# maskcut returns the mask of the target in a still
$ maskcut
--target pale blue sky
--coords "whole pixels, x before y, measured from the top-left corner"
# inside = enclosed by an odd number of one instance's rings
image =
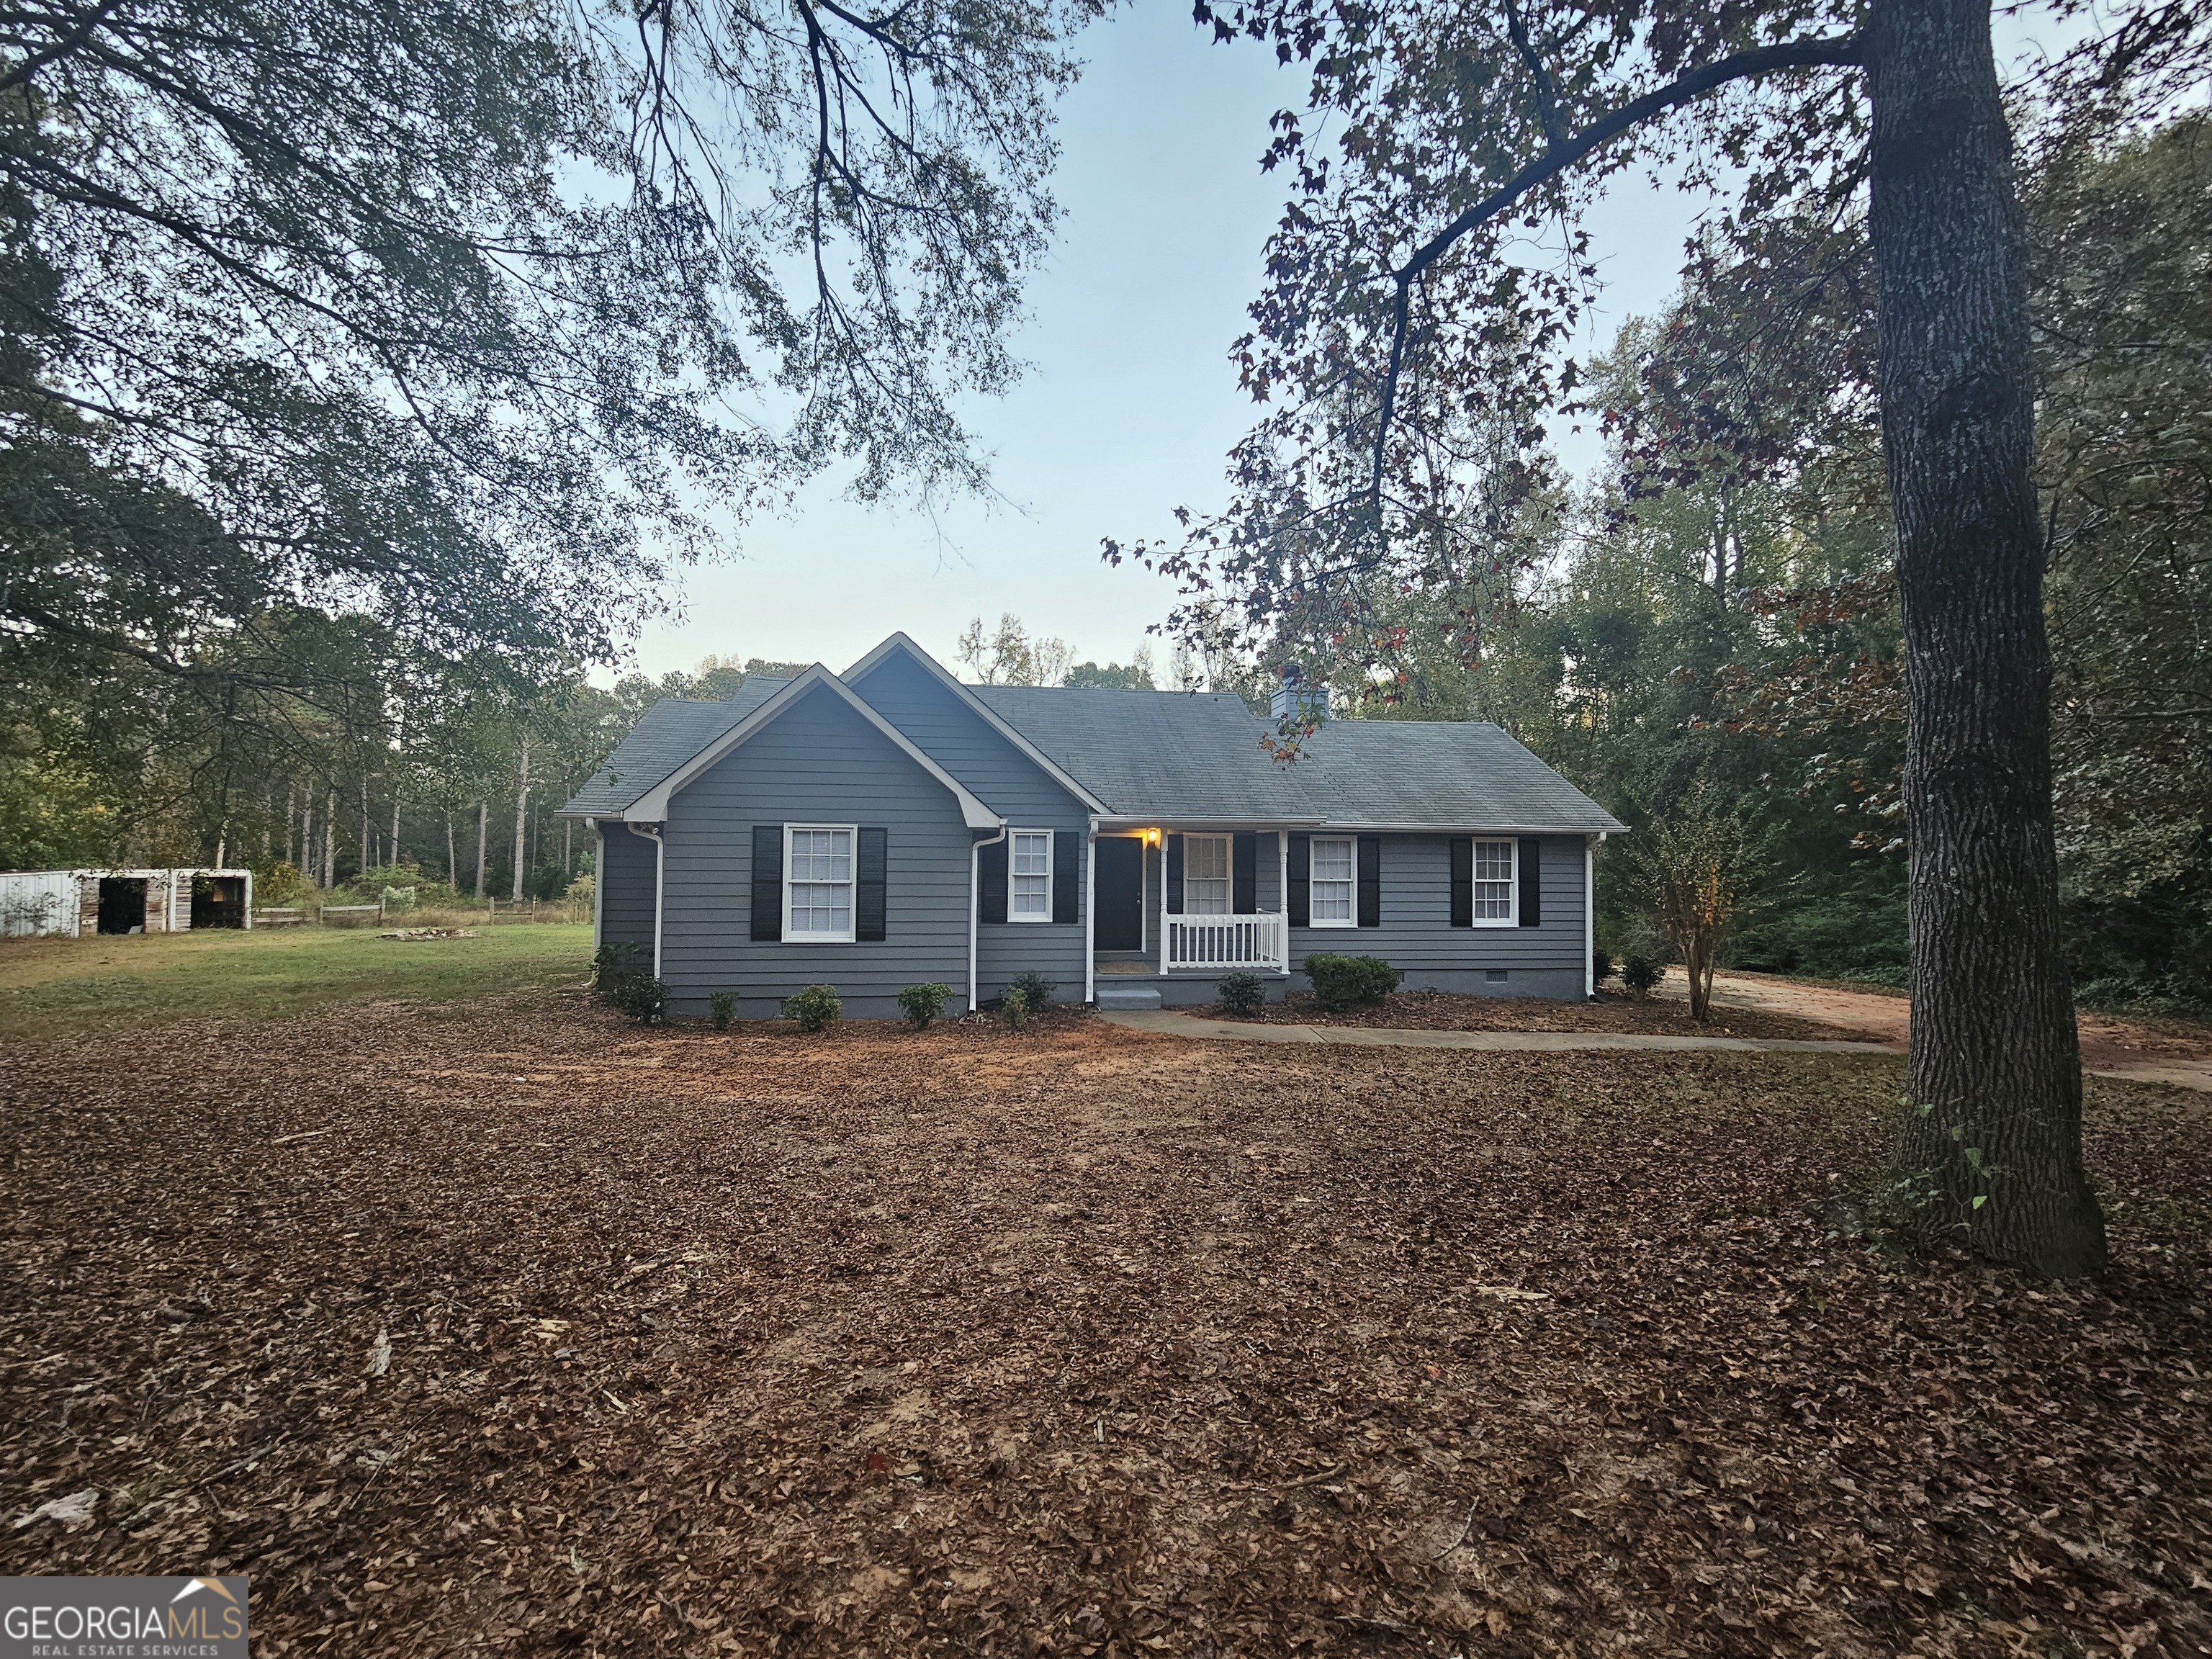
[[[1220,504],[1224,454],[1251,419],[1225,353],[1260,283],[1261,245],[1281,206],[1281,186],[1257,167],[1273,110],[1301,102],[1306,80],[1249,44],[1211,46],[1176,0],[1140,0],[1083,39],[1085,75],[1062,106],[1063,156],[1054,190],[1066,211],[1056,248],[1030,292],[1030,315],[1016,343],[1033,368],[1010,397],[970,410],[1005,501],[953,501],[936,514],[855,507],[827,486],[809,489],[789,517],[757,520],[744,531],[744,557],[683,573],[684,620],[650,627],[639,642],[638,665],[653,673],[691,666],[708,653],[823,661],[841,669],[893,629],[904,629],[946,660],[967,618],[1015,611],[1035,630],[1066,638],[1081,659],[1126,660],[1171,600],[1166,583],[1099,562],[1099,540],[1170,533],[1174,507]],[[1686,211],[1677,200],[1637,190],[1626,210],[1606,215],[1612,317],[1656,307],[1670,293]]]
[[[1271,112],[1303,102],[1305,77],[1250,44],[1212,46],[1178,0],[1138,0],[1081,42],[1087,71],[1062,107],[1063,156],[1054,190],[1066,211],[1056,247],[1030,292],[1030,315],[1016,343],[1033,368],[1012,395],[970,410],[1004,501],[953,501],[936,514],[856,507],[825,485],[804,493],[793,514],[746,527],[744,558],[684,573],[684,619],[650,628],[640,641],[638,665],[655,674],[718,653],[848,664],[892,630],[903,629],[949,663],[957,635],[969,616],[1016,612],[1036,632],[1066,638],[1080,659],[1126,660],[1172,601],[1167,583],[1099,562],[1100,540],[1171,534],[1175,506],[1212,509],[1224,501],[1223,457],[1252,416],[1225,354],[1260,284],[1261,245],[1281,206],[1281,185],[1258,168]],[[1624,318],[1662,307],[1674,291],[1694,204],[1631,177],[1589,222],[1607,284],[1594,333],[1607,340]],[[1553,434],[1563,459],[1580,471],[1599,459],[1593,434]]]

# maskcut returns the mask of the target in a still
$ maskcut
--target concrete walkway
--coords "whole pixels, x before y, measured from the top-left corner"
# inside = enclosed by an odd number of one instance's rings
[[[1208,1019],[1166,1010],[1100,1012],[1097,1018],[1133,1030],[1196,1039],[1371,1047],[1409,1047],[1515,1052],[1541,1052],[1614,1049],[1686,1051],[1708,1050],[1798,1053],[1880,1054],[1899,1052],[1893,1045],[1867,1042],[1683,1036],[1654,1034],[1428,1030],[1251,1023]]]
[[[1169,1010],[1098,1012],[1097,1018],[1127,1029],[1191,1039],[1285,1044],[1327,1044],[1356,1047],[1400,1047],[1502,1052],[1559,1052],[1599,1050],[1718,1051],[1856,1054],[1902,1054],[1902,1042],[1685,1036],[1656,1034],[1427,1030],[1250,1023],[1203,1018]],[[2084,1069],[2094,1075],[2212,1091],[2212,1060],[2184,1058],[2088,1064]]]

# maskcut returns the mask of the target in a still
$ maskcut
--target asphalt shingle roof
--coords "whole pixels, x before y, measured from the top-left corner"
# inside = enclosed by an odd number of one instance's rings
[[[1238,697],[1224,694],[1133,691],[1088,689],[975,686],[967,689],[1122,817],[1217,817],[1226,820],[1300,818],[1317,816],[1296,778],[1260,747],[1264,729]]]
[[[1439,826],[1571,833],[1620,830],[1616,820],[1494,724],[1377,720],[1332,720],[1304,741],[1296,763],[1277,762],[1261,744],[1272,726],[1233,695],[971,685],[971,695],[1123,817],[1187,821],[1322,823],[1373,827]],[[751,678],[726,702],[665,699],[655,705],[563,810],[575,815],[617,815],[789,684],[781,679]]]
[[[1297,769],[1321,814],[1334,823],[1387,825],[1426,824],[1579,833],[1623,829],[1618,821],[1495,724],[1391,720],[1330,721],[1304,741]]]
[[[786,679],[756,677],[746,679],[731,699],[714,702],[665,697],[653,705],[615,749],[600,769],[579,788],[561,811],[571,816],[617,815],[790,683]]]

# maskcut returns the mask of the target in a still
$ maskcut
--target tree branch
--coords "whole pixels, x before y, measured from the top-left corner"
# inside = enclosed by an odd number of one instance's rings
[[[1737,54],[1703,66],[1603,116],[1571,138],[1553,138],[1544,151],[1498,189],[1461,213],[1392,274],[1396,290],[1389,364],[1384,378],[1374,453],[1372,492],[1378,500],[1408,325],[1410,289],[1413,282],[1468,234],[1508,210],[1534,190],[1637,125],[1730,82],[1797,68],[1859,65],[1863,43],[1855,33],[1779,43]],[[1510,7],[1508,25],[1524,55],[1532,53]],[[1540,108],[1549,102],[1540,64],[1535,64]]]

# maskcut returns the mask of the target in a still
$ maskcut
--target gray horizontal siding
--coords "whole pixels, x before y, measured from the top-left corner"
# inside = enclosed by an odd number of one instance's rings
[[[1584,839],[1579,836],[1542,837],[1542,921],[1539,927],[1450,927],[1449,840],[1446,836],[1382,836],[1381,926],[1374,928],[1293,928],[1290,936],[1294,965],[1312,951],[1379,956],[1404,971],[1406,988],[1580,996],[1584,963]],[[1506,969],[1510,978],[1501,986],[1483,977],[1487,969]]]
[[[599,824],[599,848],[594,878],[599,894],[599,945],[629,943],[640,945],[639,968],[651,971],[656,893],[656,848],[653,842],[632,833],[624,824]]]
[[[662,958],[673,1014],[703,1014],[713,990],[735,992],[741,1018],[772,1017],[784,996],[809,983],[833,983],[855,1018],[895,1015],[896,991],[908,984],[933,980],[951,984],[965,1002],[970,836],[951,791],[831,691],[817,688],[672,799],[667,823]],[[887,831],[887,939],[849,944],[754,943],[750,938],[753,825],[823,823],[884,826]]]
[[[1015,829],[1086,831],[1089,808],[988,724],[937,678],[902,650],[895,650],[853,686],[873,708]],[[1088,902],[1087,874],[1078,867],[1078,919],[1072,924],[1008,922],[980,926],[976,942],[980,999],[995,1000],[1011,979],[1033,970],[1056,982],[1059,998],[1081,1001],[1085,973],[1084,909]],[[959,875],[964,896],[968,873],[964,855]]]

